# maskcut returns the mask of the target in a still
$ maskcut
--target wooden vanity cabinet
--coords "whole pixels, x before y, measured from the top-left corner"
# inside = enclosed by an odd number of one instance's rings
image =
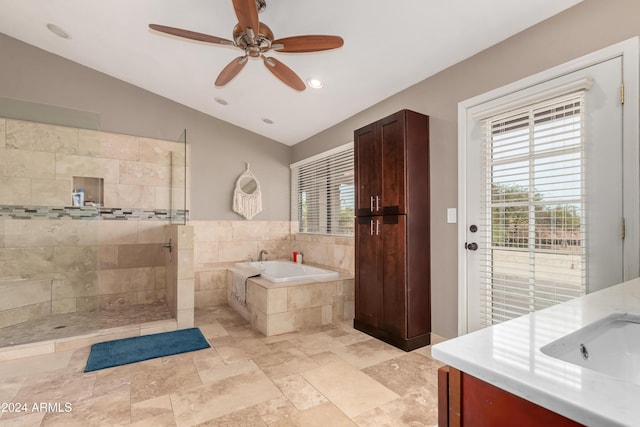
[[[355,260],[355,328],[407,351],[429,344],[431,328],[430,292],[429,175],[429,136],[428,117],[406,109],[354,131],[356,207]]]
[[[543,426],[566,427],[575,427],[583,425],[563,416],[465,373],[449,366],[444,366],[438,370],[438,427],[462,427],[466,426],[481,427],[485,426],[498,427],[538,427]]]

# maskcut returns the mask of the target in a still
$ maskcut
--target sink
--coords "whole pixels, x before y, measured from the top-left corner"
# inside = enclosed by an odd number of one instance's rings
[[[640,316],[623,313],[615,313],[554,341],[540,349],[546,355],[629,382],[640,384]]]

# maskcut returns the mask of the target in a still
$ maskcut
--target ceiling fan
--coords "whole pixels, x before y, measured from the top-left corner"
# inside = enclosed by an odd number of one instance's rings
[[[265,56],[268,51],[295,53],[315,52],[337,48],[343,46],[343,40],[340,36],[322,35],[308,35],[288,37],[276,39],[270,28],[265,24],[259,21],[258,15],[266,6],[265,0],[232,0],[238,23],[233,30],[233,41],[214,36],[177,28],[154,24],[148,25],[151,29],[176,36],[199,41],[228,46],[234,46],[244,51],[243,55],[236,58],[227,65],[219,74],[215,82],[215,86],[224,86],[236,76],[244,67],[250,58],[261,58],[267,69],[283,82],[295,90],[302,91],[307,87],[297,74],[276,58]]]

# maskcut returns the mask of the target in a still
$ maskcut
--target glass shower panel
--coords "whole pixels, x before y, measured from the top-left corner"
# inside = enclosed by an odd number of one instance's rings
[[[187,131],[185,128],[177,142],[179,145],[176,149],[171,151],[171,193],[170,197],[171,203],[171,224],[178,225],[185,225],[188,218],[188,206],[187,202],[188,196],[187,184],[188,174]]]

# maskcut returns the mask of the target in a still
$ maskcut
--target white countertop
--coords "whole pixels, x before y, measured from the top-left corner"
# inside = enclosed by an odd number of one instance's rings
[[[623,381],[543,354],[539,349],[549,343],[613,313],[626,313],[640,315],[640,279],[635,279],[550,308],[434,345],[431,355],[442,362],[514,394],[588,426],[640,426],[640,385]]]

